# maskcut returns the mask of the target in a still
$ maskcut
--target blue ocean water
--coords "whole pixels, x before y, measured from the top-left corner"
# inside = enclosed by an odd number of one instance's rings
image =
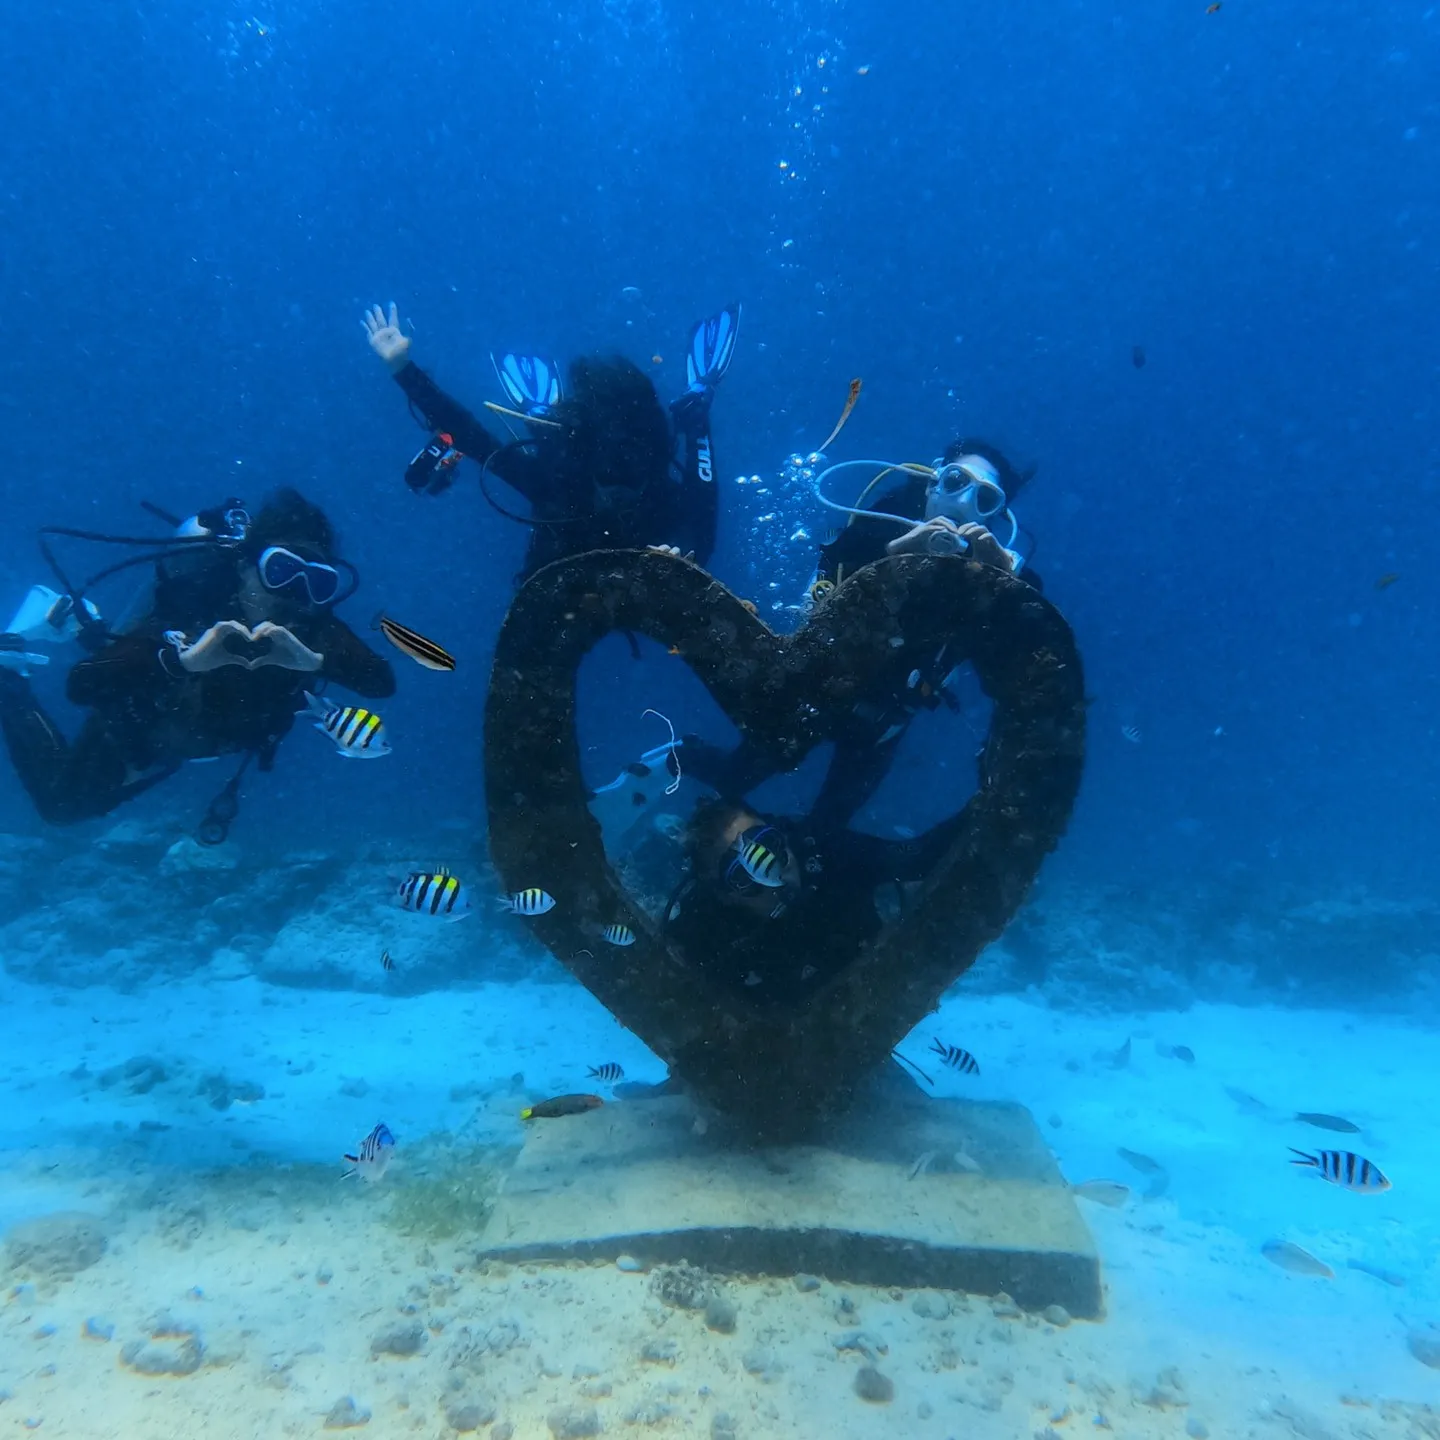
[[[396,301],[417,360],[472,408],[497,395],[489,353],[619,351],[643,364],[664,400],[683,390],[688,327],[725,303],[745,307],[735,363],[714,404],[721,518],[711,571],[781,629],[790,629],[824,518],[806,493],[805,465],[862,377],[863,395],[828,459],[931,460],[960,433],[1039,467],[1018,505],[1047,594],[1073,626],[1086,669],[1088,746],[1080,800],[1067,835],[1006,938],[946,1002],[955,1033],[1025,1032],[1010,1084],[985,1067],[985,1097],[1026,1103],[1042,1123],[1068,1103],[1094,1120],[1045,1129],[1071,1180],[1115,1168],[1115,1145],[1145,1150],[1147,1123],[1191,1173],[1193,1204],[1127,1240],[1097,1221],[1103,1261],[1138,1269],[1187,1232],[1217,1293],[1196,1306],[1197,1334],[1219,1336],[1234,1323],[1238,1300],[1213,1269],[1293,1222],[1399,1271],[1409,1287],[1336,1303],[1266,1363],[1295,1363],[1286,1385],[1353,1363],[1368,1434],[1432,1435],[1440,1341],[1404,1348],[1440,1319],[1432,1221],[1439,845],[1434,618],[1440,611],[1440,7],[1336,0],[1326,6],[1052,1],[987,6],[869,0],[608,0],[541,6],[65,3],[6,16],[7,83],[0,89],[0,408],[4,419],[0,611],[52,581],[35,543],[41,525],[149,534],[143,500],[177,514],[293,484],[329,512],[363,581],[342,612],[361,634],[382,606],[455,652],[454,676],[434,676],[398,660],[400,690],[384,707],[394,754],[374,766],[335,763],[328,742],[298,727],[269,775],[249,775],[227,854],[235,867],[167,878],[161,859],[229,774],[228,764],[192,768],[107,819],[48,828],[0,762],[0,933],[13,1040],[2,1223],[86,1208],[85,1186],[102,1186],[115,1277],[108,1305],[124,1336],[124,1290],[145,1252],[139,1215],[203,1210],[194,1244],[245,1245],[306,1209],[337,1257],[360,1201],[327,1211],[329,1191],[245,1198],[258,1227],[201,1240],[231,1203],[194,1198],[198,1169],[228,1160],[239,1090],[194,1106],[207,1057],[271,1098],[245,1111],[243,1154],[329,1167],[377,1118],[403,1137],[465,1136],[472,1077],[489,1103],[512,1072],[575,1089],[564,1064],[624,1049],[633,1076],[664,1072],[526,939],[489,915],[430,935],[384,929],[376,917],[395,865],[447,863],[489,904],[481,728],[493,647],[528,533],[486,505],[471,474],[446,495],[421,499],[401,475],[424,440],[359,325],[365,306]],[[1235,1174],[1260,1164],[1250,1094],[1275,1113],[1348,1111],[1409,1160],[1389,1230],[1351,1232],[1349,1215],[1240,1199]],[[18,1274],[3,1318],[17,1345],[0,1361],[0,1426],[51,1415],[47,1429],[76,1435],[172,1433],[179,1416],[220,1415],[229,1391],[105,1428],[105,1408],[131,1414],[89,1371],[63,1402],[30,1338],[65,1297],[32,1296]],[[585,672],[586,777],[599,784],[666,734],[652,706],[688,729],[703,699],[658,647],[637,659],[610,640]],[[940,1392],[867,1409],[846,1392],[829,1428],[809,1428],[796,1325],[772,1295],[752,1317],[798,1347],[740,1434],[925,1434],[961,1429]],[[984,711],[925,719],[910,737],[870,820],[876,829],[929,822],[936,795],[963,798]],[[357,1391],[356,1373],[327,1357],[287,1412],[278,1384],[232,1431],[274,1434]],[[1236,1394],[1258,1433],[1355,1433],[1334,1396]],[[590,1276],[560,1298],[515,1294],[506,1302],[525,1346],[560,1352],[547,1304],[610,1305]],[[980,1386],[966,1409],[977,1434],[1044,1433],[1049,1420]],[[1111,1294],[1112,1327],[1077,1362],[1124,1391],[1130,1292]],[[1183,1116],[1188,1071],[1159,1063],[1186,1043],[1212,1071],[1215,1107]],[[424,1031],[474,1005],[486,1044],[448,1055]],[[84,1077],[157,1055],[167,1078],[87,1122],[134,1079]],[[62,730],[82,713],[63,700],[67,649],[33,679]],[[1155,1073],[1122,1094],[1127,1074],[1094,1059],[1132,1036]],[[1131,1420],[1184,1428],[1161,1385]],[[365,1288],[362,1276],[344,1314],[420,1301]],[[510,1386],[516,1435],[547,1433]],[[1304,1309],[1291,1273],[1266,1315]],[[96,592],[108,614],[130,596],[123,578]],[[399,1410],[375,1408],[375,1433],[402,1433]],[[67,546],[81,573],[115,557]],[[378,969],[383,944],[403,962],[395,979]]]

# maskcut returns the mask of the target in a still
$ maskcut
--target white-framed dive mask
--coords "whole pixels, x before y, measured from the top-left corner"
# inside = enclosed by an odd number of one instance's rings
[[[1018,523],[1007,507],[1007,499],[997,469],[981,455],[965,454],[952,461],[937,460],[934,464],[934,477],[927,489],[925,516],[926,521],[944,517],[958,525],[979,524],[991,531],[1006,546],[1014,545],[1018,532]],[[1008,526],[1008,534],[1001,538],[1001,525]]]

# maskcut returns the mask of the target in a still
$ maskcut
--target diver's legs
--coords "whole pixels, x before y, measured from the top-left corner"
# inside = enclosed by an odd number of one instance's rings
[[[55,824],[66,824],[106,814],[137,789],[126,784],[127,767],[120,748],[99,720],[92,715],[72,747],[37,703],[28,682],[9,670],[0,670],[0,727],[17,775],[43,820]]]
[[[880,743],[867,743],[863,740],[843,739],[838,741],[828,770],[811,812],[811,820],[817,832],[844,829],[858,810],[869,800],[888,774],[904,730]]]
[[[776,768],[771,758],[752,742],[744,739],[732,750],[725,750],[694,735],[685,735],[679,757],[685,776],[697,780],[727,799],[738,801],[774,774]]]

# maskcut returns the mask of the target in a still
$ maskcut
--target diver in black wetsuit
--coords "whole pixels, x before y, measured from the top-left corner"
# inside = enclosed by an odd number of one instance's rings
[[[1008,504],[1035,472],[1019,472],[997,448],[978,438],[954,441],[935,465],[901,472],[901,478],[874,498],[864,493],[844,529],[821,548],[809,595],[814,606],[823,606],[849,573],[867,564],[897,555],[960,553],[1017,574],[1039,591],[1040,581],[1012,548],[1019,531]],[[884,781],[911,720],[919,710],[956,704],[948,688],[957,668],[949,646],[916,665],[913,657],[897,655],[890,680],[878,693],[856,704],[837,738],[834,756],[808,821],[819,837],[841,831]],[[686,772],[723,795],[737,801],[773,774],[773,764],[758,748],[743,742],[728,753],[692,735],[685,736],[682,755]],[[1004,545],[995,537],[995,528],[1007,532]]]
[[[878,935],[885,920],[880,907],[887,894],[894,908],[904,908],[907,885],[924,879],[953,838],[962,817],[947,820],[912,842],[894,842],[852,831],[817,838],[808,817],[763,816],[744,805],[721,798],[701,801],[684,831],[688,876],[666,909],[665,926],[716,982],[762,1004],[796,1002],[845,968],[863,946]]]
[[[328,517],[296,492],[286,488],[270,498],[253,521],[232,501],[224,537],[185,546],[178,541],[158,560],[153,602],[143,616],[121,633],[105,633],[87,603],[93,634],[80,636],[90,653],[72,667],[67,680],[68,699],[90,711],[75,741],[67,743],[14,665],[0,664],[0,729],[19,778],[45,821],[62,825],[103,815],[175,772],[185,762],[232,754],[254,756],[261,771],[270,769],[278,743],[292,728],[303,692],[326,679],[371,699],[390,696],[396,687],[392,667],[332,613],[332,606],[348,594]],[[23,665],[22,635],[0,636],[0,651]],[[233,804],[238,775],[225,791]]]
[[[435,438],[412,464],[406,481],[423,493],[438,493],[451,483],[455,466],[465,457],[480,465],[482,486],[491,473],[525,497],[531,516],[511,516],[533,526],[520,581],[557,558],[594,549],[668,547],[706,565],[715,544],[718,503],[708,417],[715,389],[727,369],[738,332],[739,306],[725,310],[695,328],[687,361],[689,387],[666,414],[649,376],[624,357],[585,357],[571,363],[566,394],[554,365],[537,357],[506,355],[494,363],[511,405],[525,416],[534,434],[510,443],[495,436],[464,406],[441,390],[410,358],[410,340],[400,332],[394,303],[387,314],[376,305],[363,320],[369,340]]]

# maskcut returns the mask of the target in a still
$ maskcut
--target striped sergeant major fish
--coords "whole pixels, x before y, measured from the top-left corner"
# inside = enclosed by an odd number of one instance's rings
[[[1368,1193],[1379,1193],[1391,1189],[1391,1181],[1369,1160],[1349,1151],[1321,1150],[1313,1154],[1288,1147],[1299,1158],[1291,1161],[1294,1165],[1313,1169],[1329,1182],[1353,1191]]]
[[[530,917],[546,914],[555,907],[556,902],[552,896],[540,887],[529,887],[518,891],[510,895],[497,897],[501,908],[515,914]]]
[[[946,1044],[933,1036],[931,1049],[939,1058],[942,1064],[963,1074],[978,1074],[980,1068],[977,1061],[969,1052],[958,1046]]]
[[[329,736],[335,743],[339,755],[348,758],[377,758],[391,753],[385,737],[383,722],[378,715],[360,706],[338,706],[305,690],[306,713],[314,719],[316,728]]]
[[[469,901],[462,883],[445,869],[434,872],[418,871],[410,872],[397,888],[402,908],[415,913],[436,916],[453,921],[463,919],[469,912]]]
[[[396,1144],[394,1135],[384,1123],[379,1123],[361,1141],[356,1154],[346,1153],[342,1158],[351,1166],[342,1175],[343,1179],[359,1177],[371,1183],[381,1180]]]
[[[767,888],[780,888],[784,883],[781,860],[774,850],[765,843],[766,835],[774,833],[770,827],[765,827],[748,839],[744,836],[737,838],[737,854],[731,869],[737,866],[755,883]]]
[[[435,671],[450,672],[455,670],[456,662],[453,656],[439,645],[415,631],[391,619],[382,612],[376,616],[375,625],[392,645],[424,667]]]

